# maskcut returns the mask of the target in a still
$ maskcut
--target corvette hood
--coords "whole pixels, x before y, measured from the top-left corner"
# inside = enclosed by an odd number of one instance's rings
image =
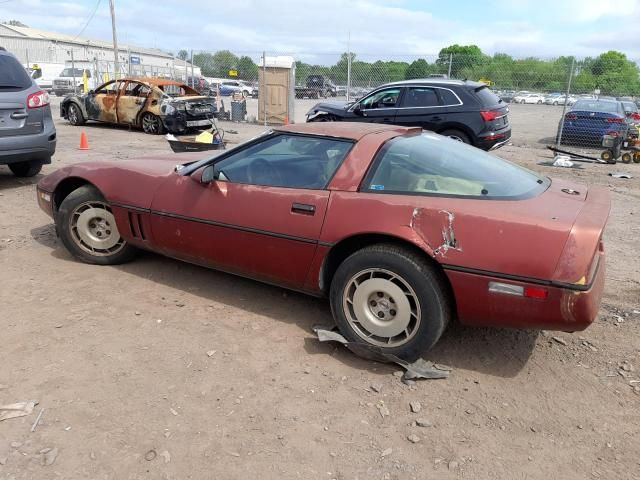
[[[153,197],[161,183],[170,175],[175,175],[175,166],[180,165],[185,165],[211,156],[201,152],[160,155],[130,160],[112,161],[100,161],[84,162],[61,168],[47,176],[38,182],[38,188],[48,192],[54,192],[59,184],[72,178],[84,180],[96,186],[109,202],[123,204],[139,208],[150,208]]]

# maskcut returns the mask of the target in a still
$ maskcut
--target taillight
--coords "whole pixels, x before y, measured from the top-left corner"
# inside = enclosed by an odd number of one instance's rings
[[[610,117],[606,119],[607,123],[623,124],[625,123],[625,119],[624,118],[616,117]]]
[[[640,120],[640,113],[633,113],[631,116],[632,119],[638,121]]]
[[[574,113],[567,113],[565,116],[565,120],[575,120],[577,119],[577,115]]]
[[[502,116],[500,111],[481,111],[480,114],[484,120],[485,121],[489,122],[494,120],[501,116]]]
[[[50,102],[48,93],[45,91],[38,91],[28,96],[27,101],[27,107],[30,109],[41,108],[41,107],[49,105]]]
[[[542,300],[546,299],[548,295],[548,291],[546,289],[538,287],[524,287],[524,297]]]

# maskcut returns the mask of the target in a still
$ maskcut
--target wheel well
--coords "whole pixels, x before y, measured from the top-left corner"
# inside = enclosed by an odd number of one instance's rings
[[[54,212],[57,212],[61,204],[68,195],[77,189],[85,185],[90,185],[95,187],[92,183],[82,178],[76,177],[68,177],[61,181],[57,186],[54,192],[53,198],[53,202]]]
[[[469,138],[472,143],[475,143],[476,137],[472,130],[467,127],[467,126],[459,124],[454,124],[452,125],[447,125],[437,130],[436,133],[440,134],[448,130],[456,130],[461,132],[465,134]]]
[[[391,244],[401,247],[422,257],[428,263],[441,273],[447,284],[451,287],[447,277],[441,265],[430,256],[426,252],[415,245],[405,240],[390,235],[380,234],[361,234],[344,239],[337,244],[333,246],[325,258],[322,268],[320,278],[320,288],[326,293],[328,292],[334,275],[341,263],[352,254],[361,249],[371,245],[380,243]]]

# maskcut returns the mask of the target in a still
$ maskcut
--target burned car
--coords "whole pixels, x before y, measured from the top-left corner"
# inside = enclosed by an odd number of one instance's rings
[[[547,178],[462,143],[416,128],[349,122],[330,122],[282,126],[215,156],[185,159],[176,167],[175,156],[119,161],[98,160],[66,166],[39,181],[37,191],[39,206],[54,219],[61,242],[74,257],[89,264],[112,265],[132,260],[141,249],[327,298],[342,336],[405,359],[414,359],[437,342],[450,320],[470,325],[578,331],[587,328],[597,316],[605,278],[605,254],[602,237],[611,206],[607,187],[589,187],[564,180]]]
[[[215,98],[200,95],[196,90],[184,84],[172,80],[149,78],[132,79],[112,80],[85,94],[66,96],[60,105],[60,116],[66,119],[73,125],[81,125],[90,120],[140,127],[145,133],[160,134],[166,131],[179,134],[184,133],[189,129],[200,129],[210,127],[217,110]]]

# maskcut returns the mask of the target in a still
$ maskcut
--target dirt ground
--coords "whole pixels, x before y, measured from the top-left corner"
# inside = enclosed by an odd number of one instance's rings
[[[316,342],[310,326],[331,321],[327,302],[150,254],[122,267],[91,267],[72,260],[56,237],[50,219],[36,207],[35,179],[18,180],[0,166],[0,363],[0,404],[38,400],[33,414],[0,422],[0,479],[367,479],[587,479],[631,479],[640,477],[640,265],[637,244],[640,237],[640,165],[585,165],[580,171],[536,166],[549,155],[541,141],[554,131],[561,110],[544,106],[513,106],[514,143],[496,154],[548,175],[609,186],[614,203],[606,235],[608,266],[606,291],[599,319],[587,331],[575,334],[452,327],[424,358],[453,367],[450,378],[405,385],[394,374],[399,368],[364,361],[341,348]],[[53,164],[44,168],[43,174],[77,161],[127,158],[169,150],[164,139],[121,128],[87,125],[91,151],[77,151],[80,129],[57,119],[59,144]],[[239,141],[263,130],[260,126],[224,124],[240,134],[227,136]],[[630,181],[607,176],[616,170],[635,175]],[[35,432],[29,432],[41,408],[45,410]],[[412,414],[409,402],[421,402],[421,411]]]

